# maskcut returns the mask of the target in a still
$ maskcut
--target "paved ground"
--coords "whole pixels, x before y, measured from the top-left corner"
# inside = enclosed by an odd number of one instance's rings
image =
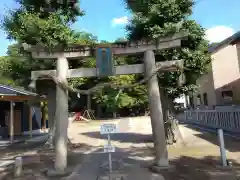
[[[149,172],[146,167],[147,166],[143,162],[132,159],[131,154],[135,154],[134,153],[133,151],[127,151],[124,149],[116,148],[116,152],[112,154],[112,164],[114,180],[117,180],[116,176],[117,177],[122,177],[126,180],[131,180],[135,179],[144,180],[149,180],[153,179],[158,180],[162,180],[163,178],[161,174],[157,174]],[[103,150],[104,149],[99,149],[99,150],[95,152],[91,156],[86,162],[67,178],[64,178],[64,180],[71,180],[86,179],[91,180],[102,179],[108,177],[109,173],[109,171],[108,154],[100,154]]]
[[[190,179],[194,174],[199,174],[199,177],[204,178],[212,176],[212,179],[220,178],[220,176],[226,178],[231,176],[235,177],[236,174],[227,173],[220,175],[216,171],[216,166],[220,165],[220,155],[217,138],[215,135],[208,133],[203,133],[196,129],[189,128],[185,125],[181,125],[180,130],[184,140],[184,143],[180,143],[172,147],[169,147],[169,157],[171,163],[177,166],[176,174],[172,173],[163,173],[166,179],[172,180],[177,178],[188,179],[186,175],[177,175],[180,174],[188,174]],[[150,119],[142,116],[141,118],[123,119],[114,123],[118,124],[119,133],[112,136],[113,143],[118,149],[118,151],[124,151],[126,154],[114,153],[116,156],[121,157],[125,161],[131,161],[135,165],[145,166],[153,160],[153,153],[152,149],[153,145],[151,135],[151,126]],[[99,134],[99,124],[93,125],[86,128],[79,128],[83,125],[80,123],[77,132],[71,131],[72,140],[76,142],[79,138],[83,142],[92,146],[103,146],[106,142],[106,137]],[[227,156],[234,161],[234,165],[238,165],[240,157],[238,142],[230,138],[226,138]],[[206,169],[200,170],[199,166],[203,166],[205,164]],[[186,165],[189,166],[193,166],[191,170],[187,169]],[[108,157],[102,156],[102,161]],[[148,172],[148,177],[153,175]],[[78,124],[72,124],[77,128]],[[141,172],[145,170],[141,169]],[[83,131],[79,132],[80,129]],[[75,139],[74,137],[79,137]],[[138,168],[137,172],[139,172]]]
[[[144,160],[149,160],[149,157],[147,155],[143,158],[136,158],[136,148],[147,148],[147,142],[151,140],[151,125],[149,120],[145,120],[145,117],[139,117],[138,119],[134,118],[127,118],[116,121],[113,123],[117,124],[118,129],[118,133],[111,135],[112,142],[116,148],[116,152],[112,153],[113,165],[113,172],[115,178],[121,176],[125,178],[126,180],[130,179],[149,180],[153,179],[156,180],[161,180],[164,178],[159,174],[155,174],[150,172],[145,168],[147,164],[144,163]],[[108,154],[104,154],[102,148],[94,149],[90,158],[81,166],[75,170],[75,172],[68,177],[69,180],[86,179],[91,180],[100,179],[107,176],[106,175],[108,172]],[[107,137],[99,133],[100,128],[98,123],[96,126],[92,125],[92,126],[85,129],[84,128],[82,133],[71,131],[70,135],[72,142],[76,142],[79,139],[85,139],[85,143],[90,144],[94,147],[102,146],[107,143]],[[73,126],[77,126],[77,122],[76,124],[72,124]],[[73,138],[78,136],[82,137],[80,138]],[[137,133],[141,132],[141,134]]]
[[[191,179],[200,180],[236,180],[240,170],[239,162],[240,158],[240,147],[239,142],[229,138],[225,138],[227,152],[227,156],[233,163],[233,169],[227,170],[217,168],[220,163],[219,151],[217,138],[214,134],[200,132],[198,129],[194,129],[181,124],[180,130],[183,136],[184,142],[168,148],[170,162],[175,168],[171,171],[163,171],[162,174],[166,180],[193,180]],[[151,126],[150,119],[146,117],[140,117],[132,119],[127,118],[110,122],[118,124],[118,133],[113,135],[111,139],[113,143],[117,148],[115,153],[113,153],[114,167],[118,174],[116,176],[128,175],[127,179],[137,179],[141,180],[150,179],[163,179],[160,175],[153,174],[148,171],[146,167],[152,162],[154,156],[153,145],[151,135]],[[75,177],[76,180],[82,179],[95,180],[97,176],[103,176],[107,169],[107,162],[108,158],[106,154],[102,154],[96,153],[102,151],[102,147],[106,142],[106,137],[99,134],[100,124],[98,121],[87,123],[81,123],[77,122],[70,125],[69,130],[69,137],[73,143],[78,145],[77,148],[71,149],[71,154],[69,154],[69,167],[79,165],[73,169],[75,173],[72,174],[71,178]],[[0,156],[5,158],[8,157],[13,157],[17,155],[26,156],[33,158],[39,157],[37,161],[42,163],[29,164],[25,169],[30,176],[29,180],[32,179],[46,180],[50,179],[43,174],[41,169],[52,167],[54,160],[54,152],[46,152],[42,153],[33,148],[27,148],[23,145],[0,151]],[[13,179],[12,177],[6,176],[5,179],[8,180]],[[24,176],[21,180],[28,179]]]

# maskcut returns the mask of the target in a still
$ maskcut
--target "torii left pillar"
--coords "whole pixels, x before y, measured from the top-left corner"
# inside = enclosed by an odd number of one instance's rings
[[[55,116],[56,118],[55,145],[56,158],[55,161],[55,170],[58,172],[64,172],[66,167],[67,167],[67,147],[68,129],[65,127],[68,127],[68,91],[60,86],[58,85],[57,84],[56,91],[56,112]],[[67,85],[68,84],[67,80],[68,68],[68,61],[66,57],[65,58],[64,53],[61,53],[57,59],[57,68],[56,66],[57,77],[61,82]]]
[[[56,158],[55,163],[55,167],[56,173],[60,172],[60,173],[65,171],[67,163],[67,151],[65,147],[66,147],[67,139],[67,131],[66,127],[68,126],[68,101],[67,92],[57,85],[51,80],[37,80],[36,83],[36,87],[37,93],[41,94],[45,94],[47,96],[48,116],[48,127],[50,128],[50,132],[48,142],[51,146],[52,144],[55,146]],[[66,58],[63,57],[65,56],[60,56],[57,59],[58,78],[64,81],[64,78],[66,81],[66,74],[64,74],[68,68],[67,63],[68,65]]]

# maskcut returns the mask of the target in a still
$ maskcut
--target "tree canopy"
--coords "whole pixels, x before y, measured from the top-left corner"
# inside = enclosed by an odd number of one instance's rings
[[[3,20],[2,27],[8,35],[8,38],[16,41],[16,44],[9,46],[7,56],[1,58],[0,64],[2,68],[1,73],[3,83],[13,84],[21,86],[27,87],[30,81],[31,71],[55,68],[55,62],[48,60],[40,60],[34,59],[27,54],[23,53],[20,47],[22,43],[34,44],[42,44],[50,49],[60,44],[64,46],[68,44],[80,44],[95,45],[99,43],[97,37],[87,32],[81,32],[73,30],[71,26],[77,18],[83,16],[84,12],[80,8],[79,1],[39,0],[14,0],[20,5],[18,9],[10,10]],[[132,13],[133,17],[127,26],[128,38],[117,38],[116,42],[131,40],[139,40],[143,38],[155,38],[182,31],[188,34],[188,39],[182,42],[182,48],[178,48],[162,51],[156,55],[156,61],[161,61],[177,59],[183,59],[185,68],[186,82],[182,87],[178,86],[178,79],[180,72],[172,72],[159,74],[160,85],[166,87],[169,95],[174,98],[183,93],[187,93],[196,89],[195,80],[205,72],[211,59],[208,53],[208,43],[204,38],[205,29],[203,28],[193,20],[189,18],[192,12],[192,8],[194,4],[192,0],[153,0],[143,5],[143,1],[131,1],[126,0],[126,6]],[[102,91],[98,91],[92,95],[92,101],[108,111],[112,112],[118,109],[127,110],[141,107],[145,108],[148,102],[146,88],[145,84],[136,87],[122,91],[104,88]],[[142,75],[123,75],[119,76],[102,78],[74,78],[69,80],[70,84],[75,87],[83,89],[87,89],[92,87],[101,82],[110,82],[123,85],[127,84],[131,84],[142,78]],[[87,67],[96,67],[96,57],[91,57],[83,60],[69,61],[70,68]],[[119,65],[139,63],[141,56],[129,56],[127,57],[114,57],[115,64]],[[100,43],[110,43],[106,41]],[[76,101],[83,102],[82,99]]]
[[[14,0],[21,5],[17,9],[11,10],[4,16],[2,27],[7,33],[9,39],[13,39],[20,43],[24,42],[30,44],[41,44],[47,46],[51,48],[59,44],[63,44],[64,45],[72,41],[73,41],[74,33],[70,27],[70,24],[75,21],[78,16],[82,16],[83,14],[78,5],[79,1],[63,1],[55,0],[51,1],[41,0],[37,1],[31,0]]]
[[[180,72],[171,72],[159,75],[160,82],[161,86],[166,87],[170,96],[175,97],[179,96],[180,94],[187,93],[194,90],[195,88],[196,79],[205,73],[211,60],[210,54],[208,52],[208,42],[204,39],[205,33],[205,29],[199,25],[196,21],[189,18],[191,14],[194,3],[193,0],[179,0],[175,1],[169,0],[159,0],[147,1],[147,3],[143,5],[143,1],[131,1],[126,0],[127,8],[133,13],[133,17],[127,27],[128,37],[131,40],[138,40],[144,38],[156,38],[184,31],[188,36],[187,40],[182,41],[182,48],[178,48],[161,51],[156,57],[156,61],[163,61],[177,59],[184,60],[184,73],[186,77],[186,83],[181,87],[178,86],[178,77],[180,76]]]
[[[64,46],[65,45],[79,41],[80,34],[74,31],[70,28],[70,24],[74,22],[78,16],[82,16],[83,14],[78,5],[79,1],[63,1],[53,0],[49,1],[43,0],[36,1],[32,0],[15,0],[20,6],[16,9],[10,9],[6,15],[5,15],[2,23],[2,27],[7,34],[9,39],[15,40],[17,43],[8,47],[7,56],[3,58],[7,61],[6,67],[2,69],[3,73],[15,80],[16,84],[22,86],[27,87],[30,80],[31,75],[31,71],[45,69],[52,69],[56,66],[54,61],[33,59],[30,55],[22,51],[21,47],[22,43],[25,43],[33,45],[38,44],[44,45],[50,49],[60,44]],[[85,33],[81,33],[82,37]]]
[[[50,50],[59,44],[63,45],[72,44],[79,44],[96,45],[98,41],[97,37],[87,32],[79,32],[71,29],[71,24],[75,22],[76,18],[84,15],[84,12],[80,10],[79,1],[64,1],[64,4],[60,1],[49,1],[42,0],[38,1],[30,0],[16,0],[20,5],[18,9],[10,10],[9,12],[4,18],[2,25],[3,29],[7,32],[8,38],[16,41],[16,44],[9,46],[7,56],[3,58],[5,63],[2,71],[4,75],[10,79],[14,79],[17,85],[27,87],[30,81],[31,71],[55,68],[55,62],[48,60],[40,60],[34,59],[30,56],[22,52],[20,47],[22,43],[27,43],[32,45],[41,44],[49,48]],[[108,112],[112,112],[122,108],[131,108],[135,106],[138,106],[147,102],[146,91],[145,86],[142,86],[127,90],[120,93],[116,90],[106,88],[91,95],[94,103],[99,105]],[[121,75],[121,76],[101,78],[74,78],[69,80],[71,86],[83,89],[88,89],[100,82],[111,82],[119,84],[129,84],[135,82],[138,77],[134,75]],[[96,60],[94,56],[83,60],[69,61],[70,68],[87,67],[96,67]],[[124,64],[128,63],[128,59],[114,57],[117,64]],[[83,102],[82,98],[79,100],[76,99],[76,95],[72,95],[74,100]],[[115,41],[124,41],[127,39],[120,38]],[[99,43],[110,43],[105,41]]]

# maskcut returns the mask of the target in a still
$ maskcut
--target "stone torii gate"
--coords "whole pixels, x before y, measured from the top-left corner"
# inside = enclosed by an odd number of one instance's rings
[[[155,151],[156,151],[155,165],[161,167],[161,166],[165,167],[169,165],[165,139],[164,126],[159,88],[158,84],[157,75],[153,74],[157,67],[161,67],[161,71],[174,71],[183,66],[182,60],[168,61],[160,62],[156,63],[155,60],[154,50],[162,50],[181,46],[181,40],[186,37],[183,33],[179,33],[168,37],[161,38],[156,41],[148,41],[121,43],[114,43],[109,46],[102,46],[96,47],[97,61],[97,68],[87,68],[69,69],[68,60],[92,56],[95,49],[85,46],[72,45],[64,49],[58,47],[52,50],[51,53],[45,48],[37,46],[32,47],[30,46],[24,48],[31,53],[33,58],[42,59],[57,59],[57,63],[56,70],[33,71],[31,75],[32,80],[36,80],[39,77],[43,77],[50,74],[56,76],[58,79],[67,84],[67,78],[82,77],[110,76],[115,75],[137,74],[144,73],[146,77],[152,77],[147,81],[148,89],[149,105]],[[68,94],[66,90],[57,85],[56,88],[56,94],[45,87],[43,89],[48,92],[49,108],[49,119],[53,119],[55,114],[56,121],[55,148],[56,154],[55,169],[58,171],[63,172],[67,165],[67,147],[68,107]],[[125,55],[140,54],[144,53],[143,64],[126,65],[113,67],[112,55],[116,55],[118,56]],[[104,68],[104,61],[107,61]],[[53,109],[56,105],[56,111]]]

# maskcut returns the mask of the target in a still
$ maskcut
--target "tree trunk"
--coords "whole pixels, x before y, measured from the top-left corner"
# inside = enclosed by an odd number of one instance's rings
[[[91,96],[92,98],[91,94],[88,94],[87,97],[87,110],[91,110],[92,109],[91,104],[91,99],[92,101]]]
[[[47,104],[48,108],[48,120],[49,136],[47,142],[46,141],[45,146],[50,148],[51,149],[55,148],[54,147],[55,128],[56,122],[55,124],[55,119],[56,103],[56,90],[54,89],[48,91],[47,100],[48,100]]]
[[[173,100],[168,97],[164,89],[160,87],[162,105],[165,130],[166,140],[167,144],[171,145],[175,143],[178,143],[180,139],[183,143],[184,142],[178,126],[178,122],[176,118],[176,112],[173,104]]]
[[[168,105],[170,106],[168,106],[170,110],[171,114],[170,112],[170,116],[172,119],[172,127],[171,127],[173,132],[174,132],[175,143],[180,143],[180,142],[184,144],[182,145],[186,145],[185,141],[184,140],[179,127],[178,120],[176,118],[176,112],[173,102],[173,100],[168,98]]]
[[[172,134],[171,127],[169,121],[169,111],[167,99],[166,94],[164,88],[160,87],[161,99],[162,109],[163,115],[164,125],[166,140],[167,144],[173,144]]]

